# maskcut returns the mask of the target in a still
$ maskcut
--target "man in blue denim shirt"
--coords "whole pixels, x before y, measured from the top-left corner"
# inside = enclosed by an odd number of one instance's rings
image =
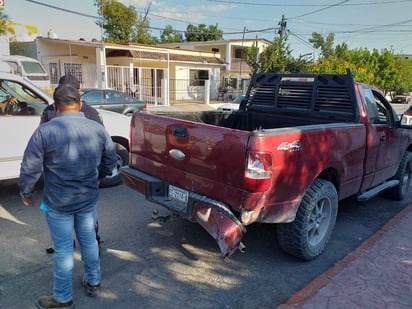
[[[81,110],[86,118],[93,120],[103,125],[103,120],[99,112],[94,108],[82,102]],[[68,85],[74,87],[80,94],[81,92],[80,85],[80,81],[73,75],[67,74],[69,75],[63,75],[59,80],[58,86]],[[57,116],[56,109],[56,104],[54,103],[47,106],[43,111],[41,117],[40,124],[45,123]],[[96,238],[100,245],[100,237],[98,234],[98,223],[96,220]],[[53,246],[46,248],[46,253],[53,253],[54,251]]]
[[[81,107],[79,92],[71,86],[60,86],[55,91],[54,98],[59,116],[39,126],[33,134],[26,148],[21,167],[19,185],[23,203],[27,206],[33,206],[35,199],[34,191],[35,185],[43,172],[44,178],[44,188],[42,208],[46,214],[46,219],[54,245],[54,273],[53,296],[41,296],[35,303],[38,308],[74,308],[74,303],[72,299],[72,275],[74,264],[73,232],[75,232],[79,243],[85,272],[83,283],[89,296],[95,296],[100,286],[101,277],[99,251],[95,232],[96,212],[99,189],[98,180],[110,174],[116,164],[116,150],[111,138],[102,125],[86,118],[80,111]]]

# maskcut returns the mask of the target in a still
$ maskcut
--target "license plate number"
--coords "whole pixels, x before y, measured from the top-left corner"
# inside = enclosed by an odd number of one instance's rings
[[[184,204],[187,204],[189,195],[188,191],[169,185],[168,193],[169,198],[173,199]]]

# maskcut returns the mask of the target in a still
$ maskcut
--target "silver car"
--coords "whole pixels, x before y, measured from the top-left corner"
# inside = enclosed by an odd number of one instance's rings
[[[146,103],[131,96],[125,93],[115,90],[111,89],[89,88],[83,88],[81,91],[81,100],[89,105],[93,106],[95,108],[102,109],[130,116],[136,111],[146,110]]]

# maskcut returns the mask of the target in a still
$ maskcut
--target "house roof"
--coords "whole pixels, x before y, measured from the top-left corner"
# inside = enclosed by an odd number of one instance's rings
[[[233,45],[242,45],[247,42],[252,43],[259,42],[265,45],[269,45],[272,42],[268,40],[263,38],[258,38],[256,39],[231,39],[227,40],[205,41],[194,41],[188,42],[172,43],[168,43],[160,44],[157,46],[168,47],[173,47],[186,48],[189,46],[205,46],[226,45],[230,44]]]
[[[169,61],[182,62],[189,62],[213,64],[220,65],[226,63],[220,59],[220,54],[218,54],[206,51],[201,51],[185,50],[177,48],[162,46],[156,46],[141,44],[129,43],[131,44],[125,44],[103,43],[99,41],[71,40],[66,39],[46,38],[40,37],[37,39],[60,43],[73,44],[92,47],[94,48],[104,46],[106,50],[106,57],[128,57],[144,59],[168,59],[164,55],[168,55]]]
[[[159,53],[157,53],[154,51],[130,50],[115,49],[113,50],[108,50],[105,56],[109,58],[112,57],[128,57],[146,59],[160,59]],[[215,57],[199,56],[193,55],[189,55],[182,53],[169,53],[169,61],[173,61],[178,62],[182,61],[187,62],[198,62],[212,64],[225,64],[221,59]]]

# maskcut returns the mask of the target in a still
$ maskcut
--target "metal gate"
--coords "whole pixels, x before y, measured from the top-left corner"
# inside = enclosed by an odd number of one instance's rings
[[[107,66],[107,72],[106,83],[107,87],[127,93],[137,98],[146,102],[146,104],[154,106],[161,105],[168,105],[169,100],[168,95],[167,69],[151,68],[145,68],[129,66]]]

